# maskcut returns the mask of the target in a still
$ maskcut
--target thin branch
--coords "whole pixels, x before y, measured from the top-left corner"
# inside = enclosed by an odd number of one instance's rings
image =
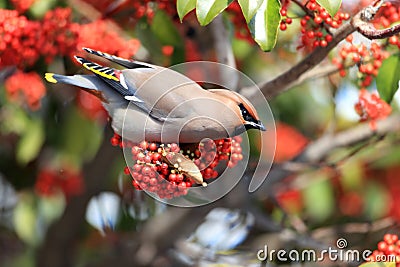
[[[347,234],[365,234],[373,232],[378,232],[392,227],[396,225],[396,223],[393,218],[385,218],[378,220],[371,223],[348,223],[343,225],[331,227],[318,228],[312,232],[312,236],[317,239],[321,239],[322,238],[340,233]]]
[[[309,145],[299,158],[300,162],[317,162],[323,159],[330,152],[334,149],[341,147],[352,145],[367,139],[375,135],[384,135],[391,132],[395,132],[400,130],[400,115],[393,115],[385,120],[378,121],[376,130],[374,132],[370,127],[370,125],[366,123],[348,130],[339,133],[333,136],[325,136]]]
[[[396,114],[384,120],[378,121],[376,130],[374,132],[368,123],[365,123],[356,127],[340,132],[334,135],[324,136],[309,144],[301,154],[291,161],[280,164],[274,164],[265,181],[259,189],[255,192],[255,196],[263,199],[274,194],[274,185],[280,182],[291,174],[319,168],[327,165],[320,163],[324,158],[335,149],[356,144],[366,140],[374,135],[383,136],[389,133],[399,132],[400,128],[400,115]]]
[[[373,19],[381,7],[384,6],[384,1],[378,0],[371,6],[370,6],[355,16],[352,22],[353,24],[361,34],[370,39],[382,39],[387,38],[400,33],[400,24],[395,25],[391,27],[383,29],[376,29],[370,21]]]
[[[270,100],[279,94],[287,90],[297,83],[297,80],[321,62],[337,44],[343,40],[352,33],[357,30],[369,38],[384,38],[395,34],[396,31],[400,31],[400,26],[395,26],[389,29],[382,30],[380,31],[375,29],[369,22],[379,9],[381,6],[382,0],[376,0],[371,5],[364,8],[354,16],[350,22],[344,24],[339,28],[337,30],[333,36],[333,40],[325,47],[318,47],[311,53],[297,64],[277,77],[256,87],[247,87],[241,88],[240,93],[249,98],[253,97],[256,90],[260,90],[268,100]]]
[[[299,77],[308,71],[312,69],[321,62],[338,43],[344,39],[349,35],[357,29],[350,23],[346,23],[337,30],[334,35],[332,41],[328,43],[327,47],[317,47],[314,51],[301,61],[297,64],[288,70],[272,80],[260,85],[259,88],[266,98],[269,100],[273,98],[280,93],[281,93],[290,88],[291,85],[296,82]],[[253,87],[249,91],[249,88],[242,88],[241,93],[250,98],[254,95],[254,91],[258,89]]]

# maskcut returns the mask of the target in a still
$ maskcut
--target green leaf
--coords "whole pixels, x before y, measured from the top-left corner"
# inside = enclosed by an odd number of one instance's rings
[[[23,192],[20,196],[19,200],[13,212],[13,222],[14,230],[20,239],[30,245],[35,246],[39,244],[42,237],[42,233],[39,229],[37,214],[37,208],[35,204],[35,200],[33,194],[27,192]]]
[[[198,0],[196,4],[196,13],[199,23],[203,26],[207,25],[230,4],[233,0]]]
[[[377,85],[377,89],[379,93],[381,98],[389,104],[392,100],[394,95],[398,89],[399,85],[398,85],[400,78],[400,55],[393,55],[388,58],[384,60],[378,74],[376,81]]]
[[[28,163],[35,158],[38,154],[43,144],[45,139],[45,135],[42,122],[38,119],[34,119],[29,121],[27,126],[19,141],[17,148],[16,154],[16,158],[19,163],[24,165]]]
[[[171,17],[161,10],[158,10],[155,14],[152,22],[151,29],[155,35],[160,41],[162,45],[166,45],[181,46],[183,42],[182,38],[174,25],[172,20]]]
[[[161,43],[155,35],[150,26],[147,22],[146,19],[140,19],[136,25],[135,29],[135,33],[136,37],[140,40],[141,44],[148,50],[153,62],[162,64],[164,57],[162,53],[162,45]]]
[[[370,262],[364,263],[358,266],[361,267],[394,267],[396,266],[396,262],[392,261],[393,262]]]
[[[279,24],[281,20],[280,9],[280,4],[279,0],[264,0],[262,4],[257,12],[248,25],[254,39],[259,45],[263,51],[271,51],[276,44]]]
[[[317,0],[317,3],[326,9],[327,11],[332,17],[335,16],[339,9],[341,5],[342,1],[343,0]]]
[[[386,204],[390,202],[390,197],[385,187],[375,182],[370,182],[365,186],[364,193],[364,213],[369,219],[373,220],[381,218],[387,214],[390,207]]]
[[[334,195],[331,184],[327,178],[323,176],[316,178],[316,181],[308,186],[304,189],[303,194],[304,202],[306,210],[310,217],[317,221],[322,221],[328,218],[332,213],[334,209],[335,201]]]
[[[348,191],[357,189],[363,186],[363,179],[364,171],[362,163],[358,161],[354,160],[349,160],[342,165],[341,172],[340,181],[342,186],[344,190],[348,190]]]
[[[30,13],[36,18],[42,18],[48,10],[49,11],[57,2],[57,0],[43,0],[41,1],[34,1],[32,5],[29,9]]]
[[[175,64],[182,63],[184,60],[185,51],[184,42],[182,36],[180,35],[171,18],[166,12],[160,10],[156,12],[150,27],[152,32],[154,36],[159,42],[158,42],[161,46],[170,45],[174,47],[173,53],[170,59],[170,64]]]
[[[62,133],[60,137],[62,141],[63,145],[62,147],[64,155],[73,163],[79,166],[86,160],[89,160],[95,156],[98,149],[101,143],[103,136],[103,131],[101,127],[95,122],[85,117],[81,114],[77,108],[71,108],[68,114],[65,122],[62,129]]]
[[[255,15],[257,11],[260,7],[263,2],[263,0],[238,0],[240,7],[241,5],[242,12],[245,18],[247,23],[251,22],[250,21]]]
[[[179,17],[182,23],[183,18],[191,11],[196,7],[196,4],[197,0],[177,0],[176,6],[177,4],[177,10]]]

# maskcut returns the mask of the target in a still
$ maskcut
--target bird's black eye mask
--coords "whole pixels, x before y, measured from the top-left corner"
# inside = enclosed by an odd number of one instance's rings
[[[241,112],[242,118],[243,116],[244,121],[249,122],[251,122],[258,123],[258,119],[257,121],[254,117],[252,117],[250,113],[241,102],[239,105],[239,107]]]

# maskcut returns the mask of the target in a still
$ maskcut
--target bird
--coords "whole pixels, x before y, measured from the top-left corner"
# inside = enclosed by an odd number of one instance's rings
[[[92,74],[77,74],[69,76],[52,73],[45,73],[45,79],[51,83],[62,83],[76,86],[98,97],[102,102],[111,119],[111,125],[114,131],[125,139],[137,143],[144,140],[161,143],[197,143],[206,138],[216,140],[236,136],[250,129],[266,130],[258,115],[256,110],[250,101],[235,91],[218,88],[206,90],[197,83],[186,76],[171,69],[143,62],[123,58],[88,48],[82,48],[88,53],[105,59],[124,68],[122,70],[98,64],[80,56],[75,56],[76,60]]]
[[[205,218],[205,221],[200,225],[197,228],[188,239],[188,241],[195,242],[205,247],[215,251],[222,250],[229,250],[233,249],[243,242],[248,235],[251,228],[254,224],[255,219],[253,214],[249,212],[243,212],[239,210],[231,210],[219,207],[210,211]]]

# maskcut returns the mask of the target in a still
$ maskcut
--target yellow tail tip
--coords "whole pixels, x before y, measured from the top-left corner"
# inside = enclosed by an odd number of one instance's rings
[[[54,75],[54,73],[46,73],[45,76],[45,78],[48,82],[53,83],[57,83],[57,80],[53,77]]]

